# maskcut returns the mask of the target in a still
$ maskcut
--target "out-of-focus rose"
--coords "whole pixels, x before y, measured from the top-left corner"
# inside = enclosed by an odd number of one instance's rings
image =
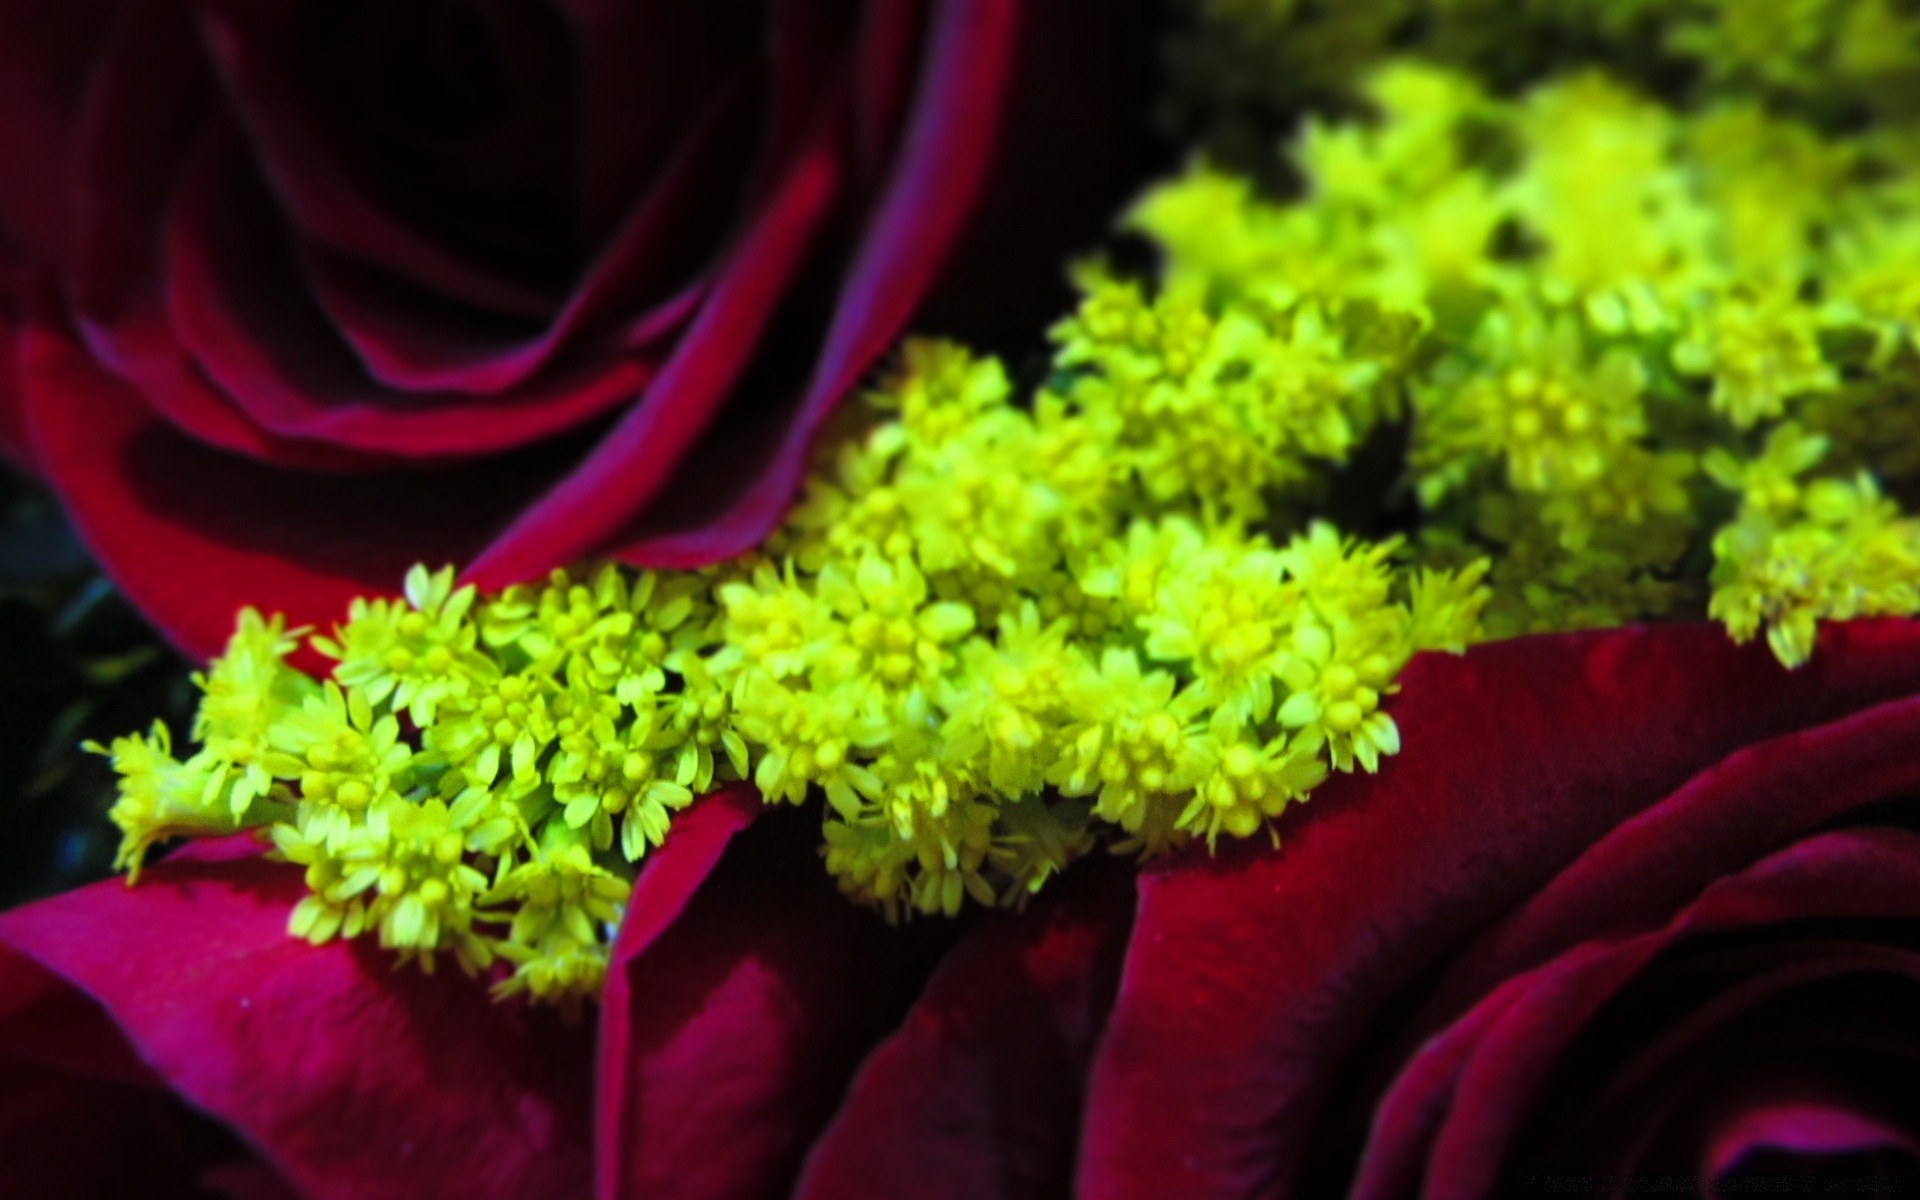
[[[56,5],[0,0],[0,259],[27,264],[0,281],[0,346],[15,368],[0,389],[0,433],[59,493],[111,574],[183,647],[202,656],[217,648],[242,602],[326,620],[353,594],[392,589],[411,561],[458,561],[483,585],[501,584],[603,551],[654,564],[701,563],[751,546],[777,518],[798,480],[811,431],[917,311],[923,324],[986,337],[1044,319],[1059,303],[1062,256],[1090,243],[1138,170],[1151,43],[1144,3],[1095,0],[794,0],[694,5],[621,0],[80,0]]]
[[[0,1065],[20,1100],[0,1110],[0,1162],[108,1168],[87,1146],[124,1143],[71,1098],[99,1096],[191,1134],[151,1177],[288,1184],[320,1197],[569,1195],[595,1179],[601,1197],[1487,1197],[1604,1189],[1598,1177],[1784,1175],[1803,1169],[1863,1177],[1919,1169],[1920,993],[1920,625],[1880,622],[1837,629],[1798,673],[1700,626],[1520,640],[1415,661],[1394,708],[1405,750],[1374,777],[1341,777],[1284,820],[1279,851],[1256,840],[1167,860],[1140,873],[1112,858],[1078,865],[1027,912],[893,931],[838,898],[819,870],[803,813],[757,813],[744,789],[702,801],[643,867],[619,941],[595,1045],[548,1012],[492,1005],[467,981],[402,973],[350,944],[314,948],[283,936],[300,874],[219,844],[153,867],[137,889],[108,883],[0,916]],[[144,1088],[167,1089],[240,1136],[228,1141]]]
[[[1631,1175],[1686,1175],[1703,1196],[1728,1172],[1912,1170],[1920,1117],[1912,1092],[1920,1048],[1920,825],[1920,626],[1908,621],[1835,629],[1805,670],[1792,673],[1697,626],[1497,642],[1455,660],[1426,656],[1409,667],[1396,711],[1405,752],[1376,777],[1329,784],[1283,832],[1278,854],[1253,846],[1144,874],[1121,989],[1090,1070],[1079,1160],[1081,1187],[1099,1196],[1502,1197],[1566,1189],[1618,1195]]]

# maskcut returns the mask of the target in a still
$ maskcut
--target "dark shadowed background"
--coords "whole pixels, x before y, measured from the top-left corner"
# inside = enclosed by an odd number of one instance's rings
[[[104,758],[79,751],[82,740],[102,740],[145,728],[158,716],[182,735],[191,716],[193,691],[187,665],[125,604],[93,564],[54,502],[31,482],[0,465],[0,831],[0,909],[108,874],[118,835],[104,817],[114,795],[113,775]]]

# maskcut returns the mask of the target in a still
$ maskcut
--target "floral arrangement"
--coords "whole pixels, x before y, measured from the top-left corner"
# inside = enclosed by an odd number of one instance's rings
[[[40,254],[58,215],[20,208],[20,297],[0,325],[20,364],[15,439],[128,596],[204,665],[192,723],[86,744],[111,761],[126,877],[0,914],[0,1063],[26,1095],[130,1104],[191,1183],[233,1194],[664,1195],[1499,1195],[1687,1179],[1704,1193],[1801,1177],[1896,1183],[1920,1142],[1905,1078],[1920,860],[1905,795],[1919,784],[1920,382],[1920,15],[1895,0],[1190,2],[1173,13],[955,2],[777,19],[762,52],[688,17],[681,139],[622,225],[571,214],[568,237],[608,238],[531,340],[498,335],[539,306],[504,231],[558,236],[538,192],[496,191],[457,238],[425,239],[405,203],[374,225],[342,224],[320,181],[403,179],[391,161],[312,145],[260,61],[313,37],[523,39],[395,96],[532,86],[551,51],[598,87],[621,72],[559,42],[639,34],[528,4],[457,15],[262,17],[207,4],[178,80],[150,78],[128,46],[183,35],[177,16],[134,5],[68,27],[3,15],[51,81],[60,46],[97,80],[71,153],[110,198],[72,218],[83,254]],[[1116,106],[1085,139],[1058,110],[1020,129],[1069,32],[1110,50],[1073,90],[1146,96],[1128,65],[1157,43],[1172,69],[1159,99],[1191,158],[1119,208],[1136,154]],[[651,247],[699,188],[752,214],[697,268]],[[737,93],[705,77],[723,60],[767,69],[763,157],[725,173]],[[279,317],[257,345],[234,323],[292,263],[329,335]],[[107,232],[141,244],[162,177],[180,205],[162,257],[111,256]],[[446,146],[413,186],[470,203],[477,165]],[[188,77],[212,70],[250,125],[252,163]],[[262,533],[197,495],[269,478]],[[1014,169],[1024,141],[1090,165],[1071,185]],[[42,1145],[23,1177],[49,1195],[78,1169]],[[297,552],[278,505],[336,533]],[[259,236],[263,177],[292,234]],[[965,248],[1021,246],[997,280]],[[390,397],[341,380],[340,343]],[[831,213],[872,200],[849,251]],[[1655,1096],[1679,1086],[1700,1114],[1682,1122]],[[1074,256],[1069,295],[1033,283]],[[0,1147],[33,1144],[0,1104]],[[57,1111],[49,1147],[85,1144]]]

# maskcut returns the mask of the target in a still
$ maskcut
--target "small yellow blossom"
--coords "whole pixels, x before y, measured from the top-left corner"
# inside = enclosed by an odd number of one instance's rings
[[[1769,646],[1783,663],[1793,668],[1805,663],[1812,653],[1817,621],[1870,616],[1909,616],[1920,614],[1920,518],[1902,516],[1896,506],[1883,496],[1870,475],[1847,480],[1821,479],[1806,486],[1795,509],[1783,510],[1751,505],[1715,536],[1711,615],[1723,621],[1737,640],[1746,641],[1764,628]]]
[[[431,725],[438,706],[446,700],[461,698],[499,672],[496,664],[477,649],[479,629],[467,618],[476,594],[471,586],[454,590],[452,567],[431,573],[419,565],[405,577],[405,601],[355,599],[350,606],[348,621],[330,636],[313,639],[317,650],[338,662],[333,675],[342,685],[364,690],[371,703],[391,701],[395,710],[404,710],[418,725]]]
[[[183,762],[173,757],[170,732],[158,721],[149,734],[118,737],[105,747],[89,742],[85,748],[109,756],[120,779],[119,792],[109,817],[122,830],[122,839],[115,858],[114,868],[129,870],[130,880],[136,880],[144,858],[156,843],[180,837],[222,836],[288,815],[289,805],[258,794],[236,813],[229,797],[235,789],[234,768],[201,753]]]
[[[1035,796],[1002,804],[989,854],[994,865],[1007,879],[1000,901],[1019,908],[1068,865],[1092,851],[1096,840],[1090,823],[1092,806],[1083,801],[1064,799],[1049,803]]]
[[[269,742],[278,723],[317,689],[313,681],[285,663],[304,631],[287,631],[282,617],[265,620],[255,609],[242,609],[237,626],[223,654],[204,672],[196,673],[192,679],[204,694],[191,731],[203,747],[197,756],[229,768],[228,801],[236,818],[256,799],[267,794],[276,775],[286,777],[284,765],[276,762]]]
[[[513,906],[513,918],[496,952],[516,966],[513,975],[495,986],[495,994],[502,997],[525,993],[538,1000],[564,1001],[598,994],[607,968],[609,930],[618,924],[632,887],[628,880],[596,863],[586,843],[566,822],[549,822],[532,857],[506,872],[482,900],[489,907]]]
[[[1175,840],[1166,810],[1176,810],[1207,775],[1218,749],[1199,717],[1201,705],[1191,693],[1176,694],[1179,684],[1169,671],[1144,669],[1133,650],[1112,646],[1080,681],[1073,719],[1065,732],[1065,753],[1049,773],[1049,781],[1067,796],[1094,796],[1094,814],[1143,841],[1143,848],[1150,853],[1166,849]]]
[[[1819,341],[1821,322],[1818,312],[1791,294],[1776,289],[1717,296],[1694,315],[1687,333],[1673,348],[1674,365],[1686,374],[1713,378],[1712,404],[1742,429],[1785,414],[1789,400],[1813,393],[1831,391],[1840,384],[1839,372],[1826,360]]]
[[[400,739],[399,720],[389,712],[377,716],[363,691],[344,692],[335,681],[327,681],[319,694],[307,697],[299,711],[287,713],[271,730],[271,745],[288,759],[288,777],[298,780],[299,821],[304,831],[337,850],[374,801],[410,787],[415,752]]]
[[[1211,770],[1178,818],[1178,826],[1206,839],[1211,847],[1222,832],[1237,838],[1251,837],[1290,804],[1305,797],[1328,775],[1328,764],[1310,745],[1294,747],[1281,735],[1264,744],[1243,736],[1228,736]]]

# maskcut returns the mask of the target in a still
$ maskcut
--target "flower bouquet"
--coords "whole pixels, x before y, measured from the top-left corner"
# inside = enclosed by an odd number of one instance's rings
[[[372,1197],[1448,1197],[1902,1191],[1920,1172],[1920,10],[1903,0],[810,1],[696,11],[566,0],[99,2],[0,7],[0,433],[126,599],[192,662],[187,703],[81,741],[115,779],[99,815],[120,873],[0,912],[0,1194]]]

